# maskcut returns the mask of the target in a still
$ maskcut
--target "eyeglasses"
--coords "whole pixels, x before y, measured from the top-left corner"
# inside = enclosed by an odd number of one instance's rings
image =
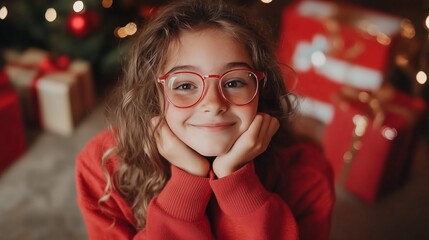
[[[164,84],[164,91],[170,103],[179,108],[185,108],[193,106],[201,100],[205,92],[205,80],[209,78],[218,78],[219,79],[218,89],[224,99],[230,103],[239,106],[248,104],[254,99],[258,92],[259,87],[259,83],[266,75],[262,72],[255,72],[249,69],[243,68],[230,70],[220,75],[208,75],[204,76],[195,72],[187,71],[175,72],[171,74],[167,74],[159,78],[158,77],[158,82]]]

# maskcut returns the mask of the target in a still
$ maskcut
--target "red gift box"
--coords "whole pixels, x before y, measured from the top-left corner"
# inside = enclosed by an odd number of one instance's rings
[[[332,108],[331,101],[332,94],[337,91],[344,85],[352,86],[364,90],[375,90],[380,88],[391,64],[391,57],[395,44],[400,37],[401,29],[401,18],[349,5],[326,1],[296,1],[283,11],[278,54],[280,61],[291,66],[296,70],[298,77],[298,82],[286,82],[287,86],[295,92],[298,96],[306,98],[307,103],[302,106],[304,113],[311,114],[320,105],[326,108]],[[324,122],[329,122],[332,118],[332,110],[320,111],[325,116],[319,116],[318,112],[314,112],[314,117],[319,118]]]
[[[415,137],[426,105],[422,99],[410,96],[386,87],[374,94],[350,88],[344,89],[335,95],[335,110],[333,120],[326,127],[322,143],[327,157],[333,166],[336,182],[366,202],[374,202],[381,197],[397,188],[405,179],[411,163],[415,141]]]
[[[18,97],[11,87],[7,79],[7,76],[4,71],[0,71],[0,173],[6,169],[11,164],[21,155],[25,152],[26,148],[24,125],[19,102]]]

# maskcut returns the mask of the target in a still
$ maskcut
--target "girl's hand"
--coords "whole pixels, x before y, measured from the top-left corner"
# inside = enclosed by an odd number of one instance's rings
[[[157,116],[157,117],[152,118],[152,126],[155,127],[161,120],[160,126],[156,129],[155,133],[155,137],[158,150],[160,154],[172,164],[181,169],[191,174],[198,176],[206,177],[210,170],[210,164],[207,159],[202,156],[190,148],[177,137],[171,130],[167,124],[164,120]]]
[[[279,122],[276,118],[264,113],[258,113],[249,127],[237,140],[229,151],[223,155],[218,156],[213,163],[213,170],[216,176],[219,178],[226,176],[234,172],[255,158],[267,149],[272,137],[279,128]]]

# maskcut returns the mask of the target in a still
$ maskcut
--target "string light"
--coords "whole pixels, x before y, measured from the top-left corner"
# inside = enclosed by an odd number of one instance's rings
[[[136,33],[137,31],[137,25],[133,22],[128,23],[125,27],[125,28],[127,35],[132,35]]]
[[[81,12],[82,10],[83,12],[84,7],[84,3],[81,1],[75,1],[73,5],[73,10],[77,13]]]
[[[0,19],[3,20],[7,17],[8,11],[6,7],[7,6],[2,6],[0,9]]]
[[[367,103],[370,99],[370,94],[366,92],[363,91],[358,93],[358,97],[359,101],[363,103]]]
[[[425,84],[427,80],[427,76],[425,72],[421,71],[419,71],[416,75],[416,79],[419,84]]]
[[[49,22],[53,22],[57,17],[57,13],[55,9],[53,8],[48,8],[45,13],[45,19]]]
[[[355,130],[354,134],[359,137],[363,136],[367,126],[368,122],[368,121],[367,117],[359,115],[355,115],[352,120],[354,122],[355,126]]]
[[[402,66],[403,67],[407,65],[409,61],[406,56],[403,55],[403,54],[399,54],[395,57],[395,61],[398,66]]]
[[[113,2],[113,0],[103,0],[102,2],[102,6],[105,8],[110,8],[112,6]]]
[[[124,27],[118,27],[114,30],[114,34],[118,37],[120,38],[124,38],[128,36],[130,36],[136,33],[137,31],[137,26],[134,22],[130,22]]]
[[[393,140],[397,135],[397,130],[395,128],[385,127],[384,127],[381,132],[382,132],[382,136],[387,139],[389,140]]]
[[[400,24],[401,26],[401,35],[409,39],[410,39],[414,38],[415,34],[416,34],[415,29],[412,23],[409,19],[403,19]]]
[[[82,31],[84,30],[86,26],[86,22],[83,16],[79,15],[78,15],[73,18],[72,18],[70,23],[72,28],[78,31]]]
[[[391,40],[389,36],[385,34],[381,33],[377,34],[376,38],[377,42],[378,42],[383,45],[388,46],[391,42]]]

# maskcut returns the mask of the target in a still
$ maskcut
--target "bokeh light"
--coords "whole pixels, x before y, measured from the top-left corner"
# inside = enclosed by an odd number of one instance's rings
[[[57,13],[55,9],[53,8],[48,8],[45,13],[45,19],[49,22],[53,22],[57,17]]]
[[[84,3],[81,1],[77,1],[75,2],[74,2],[73,6],[73,10],[77,13],[78,13],[84,10]]]
[[[0,19],[3,20],[7,17],[8,11],[6,7],[7,6],[2,6],[0,9]]]
[[[427,74],[423,71],[419,71],[416,75],[416,79],[419,84],[425,84],[427,80]]]

